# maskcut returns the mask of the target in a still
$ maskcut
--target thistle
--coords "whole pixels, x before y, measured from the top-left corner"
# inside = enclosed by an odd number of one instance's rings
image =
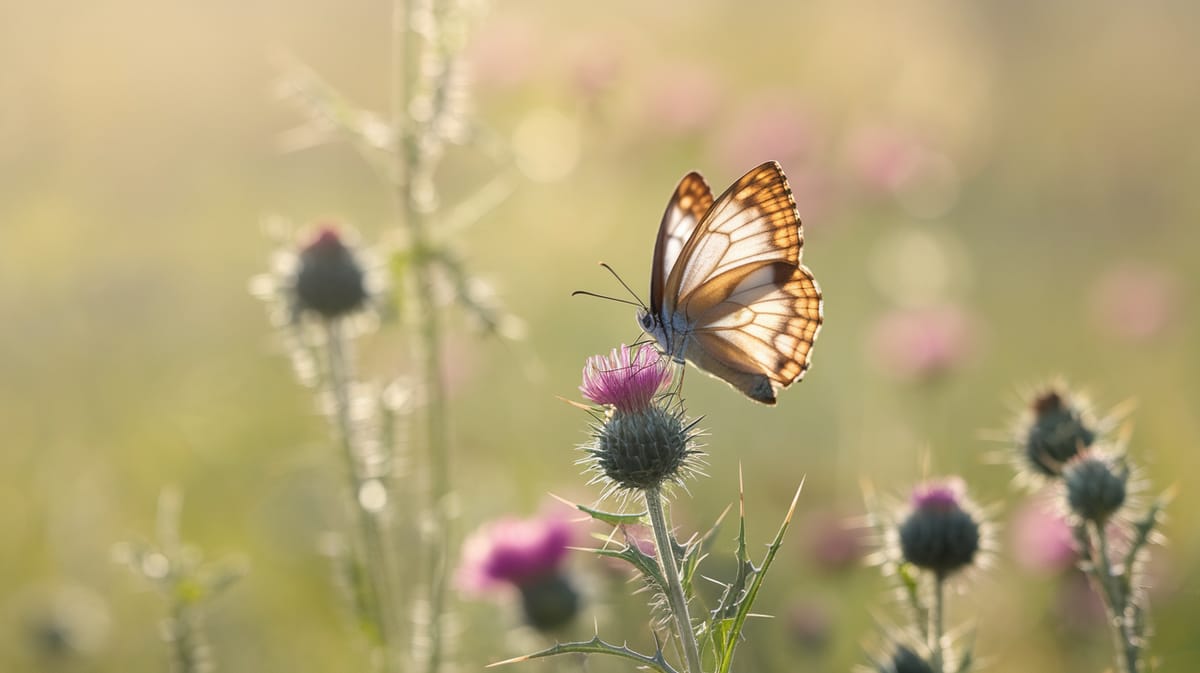
[[[875,557],[907,603],[912,622],[910,628],[889,634],[890,647],[885,654],[874,657],[874,669],[883,673],[901,673],[905,671],[940,673],[962,673],[969,670],[973,659],[970,648],[955,649],[946,635],[944,613],[946,586],[950,580],[981,564],[991,545],[991,528],[977,507],[968,499],[962,479],[948,478],[929,481],[914,488],[906,506],[885,508],[870,498],[868,505],[883,547]]]
[[[459,588],[468,594],[479,595],[511,588],[519,593],[523,618],[528,625],[536,630],[551,633],[562,629],[574,619],[582,608],[582,597],[564,565],[572,535],[566,522],[556,517],[540,517],[525,520],[510,518],[501,519],[483,526],[466,538],[463,545],[462,558],[456,578]]]
[[[660,489],[664,483],[677,483],[693,469],[690,463],[699,453],[695,448],[695,422],[685,422],[682,405],[670,406],[657,400],[671,383],[672,375],[669,363],[650,347],[643,347],[635,351],[623,346],[613,350],[610,356],[595,356],[587,360],[580,389],[585,398],[605,408],[602,419],[594,426],[593,443],[584,449],[597,480],[608,481],[610,489],[628,491]]]
[[[604,654],[628,660],[639,667],[663,673],[704,673],[701,661],[713,661],[717,673],[729,673],[746,620],[793,515],[799,492],[764,558],[757,566],[748,559],[744,510],[739,518],[736,556],[738,575],[726,584],[718,604],[699,620],[692,616],[693,585],[702,559],[708,553],[716,528],[680,543],[668,518],[667,495],[671,485],[681,485],[687,477],[697,474],[696,421],[688,421],[681,399],[669,391],[673,379],[670,361],[651,347],[631,348],[623,345],[606,356],[588,358],[580,390],[596,407],[581,406],[593,416],[592,439],[582,448],[586,455],[581,461],[593,475],[592,483],[604,484],[604,495],[620,494],[626,502],[638,497],[646,510],[633,513],[603,511],[582,505],[574,505],[595,520],[613,527],[625,541],[619,548],[603,547],[590,551],[599,556],[633,565],[654,597],[650,607],[665,619],[651,621],[657,647],[653,653],[644,653],[600,639],[561,643],[543,651],[498,663],[508,663],[569,653]],[[682,661],[669,662],[662,641],[672,642]],[[653,535],[653,546],[635,532],[648,523]]]
[[[1017,437],[1018,450],[1047,481],[1071,529],[1080,567],[1106,605],[1117,670],[1121,673],[1141,673],[1147,670],[1144,651],[1149,634],[1143,587],[1145,583],[1142,571],[1148,544],[1157,538],[1156,528],[1168,498],[1164,496],[1140,512],[1132,494],[1136,486],[1124,447],[1105,436],[1112,420],[1097,421],[1077,395],[1060,384],[1036,396],[1029,405],[1033,412],[1024,423],[1025,432]],[[1120,553],[1113,549],[1111,538],[1115,536],[1128,542]]]

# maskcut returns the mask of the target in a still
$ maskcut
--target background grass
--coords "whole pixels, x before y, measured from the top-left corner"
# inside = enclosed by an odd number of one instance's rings
[[[464,528],[506,511],[524,515],[545,506],[547,490],[586,501],[593,497],[573,466],[586,419],[554,398],[574,397],[583,358],[638,335],[628,308],[568,297],[577,287],[616,292],[595,261],[605,259],[641,290],[659,217],[677,178],[699,168],[718,190],[762,159],[779,158],[792,181],[806,228],[805,258],[826,291],[827,318],[807,381],[783,394],[776,410],[756,407],[694,371],[687,380],[690,409],[706,417],[711,478],[693,483],[676,516],[685,525],[702,526],[736,498],[736,465],[744,465],[753,539],[767,541],[802,475],[808,476],[801,517],[858,513],[862,480],[899,494],[925,473],[962,473],[981,502],[1001,503],[999,521],[1018,500],[1008,468],[985,459],[1003,447],[980,434],[1007,428],[1018,389],[1057,373],[1089,387],[1103,407],[1134,398],[1132,452],[1156,486],[1180,485],[1155,568],[1153,652],[1175,671],[1200,665],[1195,629],[1200,536],[1192,522],[1200,497],[1185,481],[1200,470],[1200,359],[1197,348],[1200,141],[1192,129],[1200,105],[1198,7],[1184,2],[952,3],[609,3],[603,6],[512,0],[491,8],[473,46],[478,117],[519,145],[528,177],[464,241],[470,260],[530,328],[522,344],[481,341],[460,324],[452,337],[454,464]],[[111,543],[152,531],[155,497],[165,483],[185,492],[183,534],[213,554],[241,553],[253,572],[214,607],[211,633],[221,671],[351,671],[362,664],[315,540],[337,524],[338,463],[308,393],[297,386],[246,281],[265,268],[269,245],[258,230],[262,215],[276,212],[302,223],[335,216],[372,238],[390,226],[391,198],[350,150],[337,144],[285,155],[276,140],[301,119],[271,96],[274,52],[293,53],[365,107],[385,109],[389,90],[388,3],[161,3],[125,0],[95,4],[11,4],[0,10],[0,340],[0,536],[0,666],[3,670],[160,671],[159,599],[107,558]],[[829,574],[814,566],[801,524],[778,559],[760,610],[782,616],[750,631],[743,670],[847,669],[872,631],[870,606],[887,604],[883,583],[870,568]],[[1001,670],[1101,671],[1109,648],[1099,623],[1077,623],[1059,608],[1063,579],[1034,576],[1014,564],[1003,529],[995,565],[950,605],[952,617],[977,623],[979,653]],[[952,302],[971,316],[971,355],[934,383],[900,382],[878,366],[871,347],[879,319],[899,306]],[[85,590],[109,617],[97,649],[81,657],[49,657],[34,646],[28,625],[65,586]],[[473,670],[532,644],[495,605],[462,606],[462,670]],[[853,159],[881,126],[932,160],[896,191],[873,188]],[[645,643],[637,606],[619,597],[625,586],[580,558],[604,632]],[[1165,324],[1146,338],[1124,339],[1099,317],[1115,304],[1130,311],[1163,300]],[[799,608],[829,617],[831,645],[815,654],[791,638],[788,615]],[[405,373],[403,337],[392,327],[372,337],[366,357],[374,372]],[[1101,283],[1121,267],[1165,275],[1166,294],[1129,298]],[[463,152],[451,154],[441,178],[447,202],[468,192],[487,169]],[[684,119],[664,117],[663,102],[683,103]]]

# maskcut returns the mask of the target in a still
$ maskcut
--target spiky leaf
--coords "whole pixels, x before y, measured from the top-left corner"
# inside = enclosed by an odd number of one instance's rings
[[[499,662],[488,664],[488,668],[558,655],[575,653],[582,654],[605,654],[633,661],[639,665],[663,673],[678,673],[666,661],[660,647],[652,656],[637,652],[626,646],[618,646],[602,641],[598,635],[587,641],[579,641],[564,643],[557,643],[553,646],[544,650]]]

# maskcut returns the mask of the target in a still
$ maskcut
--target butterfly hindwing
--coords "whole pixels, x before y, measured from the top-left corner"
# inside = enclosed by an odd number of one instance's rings
[[[694,324],[686,355],[693,360],[717,358],[735,363],[735,368],[764,375],[774,384],[784,388],[802,378],[808,368],[810,352],[823,320],[821,293],[811,273],[803,266],[793,267],[777,262],[743,267],[726,273],[721,282],[708,284],[696,292],[686,308]],[[706,351],[707,358],[698,351]]]

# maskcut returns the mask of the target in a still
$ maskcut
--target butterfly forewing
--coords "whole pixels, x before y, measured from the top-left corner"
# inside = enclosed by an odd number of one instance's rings
[[[663,289],[668,275],[674,267],[680,253],[713,203],[713,195],[708,185],[699,173],[691,172],[680,181],[664,214],[654,249],[651,288],[651,309],[657,315],[662,306]]]
[[[757,262],[783,261],[798,265],[802,240],[796,208],[785,177],[778,163],[768,162],[750,171],[722,194],[708,211],[681,252],[666,281],[663,295],[669,306],[672,299],[682,299],[712,278],[736,267]]]

